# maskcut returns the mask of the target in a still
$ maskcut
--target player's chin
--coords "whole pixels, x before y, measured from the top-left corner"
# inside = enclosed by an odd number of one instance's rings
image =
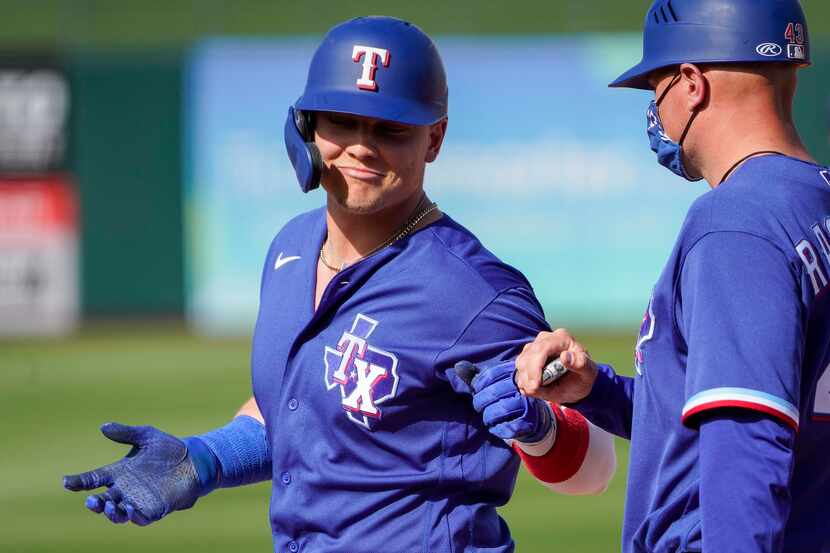
[[[363,215],[367,216],[374,215],[382,211],[382,205],[374,204],[356,204],[349,207],[349,211],[357,215]]]
[[[350,212],[355,214],[370,215],[378,212],[384,209],[387,204],[384,192],[380,185],[369,185],[361,183],[354,186],[349,186],[345,194],[338,203],[344,208]]]

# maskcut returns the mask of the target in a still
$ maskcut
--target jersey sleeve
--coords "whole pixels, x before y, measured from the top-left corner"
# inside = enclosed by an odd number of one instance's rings
[[[784,535],[791,508],[790,477],[795,463],[794,458],[795,433],[792,428],[763,414],[744,410],[722,410],[708,412],[700,416],[700,512],[702,532],[703,551],[778,553],[782,552]]]
[[[685,382],[685,403],[682,410],[683,424],[695,427],[700,413],[723,408],[748,409],[774,417],[797,430],[799,421],[798,411],[804,324],[797,273],[783,252],[766,239],[745,232],[718,232],[706,235],[693,246],[683,262],[676,301],[679,325],[688,349]]]
[[[595,426],[576,410],[549,404],[556,423],[553,427],[555,434],[552,445],[540,450],[534,450],[534,444],[529,445],[514,442],[513,447],[521,458],[526,468],[541,484],[555,492],[570,495],[590,495],[602,493],[607,487],[616,470],[616,457],[612,435]]]
[[[630,439],[633,419],[633,403],[635,380],[630,377],[617,375],[611,365],[597,364],[598,371],[596,379],[588,396],[570,406],[577,410],[594,424],[606,431],[623,438]]]
[[[483,371],[495,365],[516,357],[526,343],[531,342],[539,332],[551,330],[545,319],[543,312],[531,290],[521,287],[506,290],[500,293],[472,319],[451,347],[439,353],[436,358],[434,365],[438,374],[442,375],[459,361],[468,361],[476,365]]]

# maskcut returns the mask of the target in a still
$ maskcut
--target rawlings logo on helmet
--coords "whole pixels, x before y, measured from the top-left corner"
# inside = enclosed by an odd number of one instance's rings
[[[756,47],[756,52],[762,56],[771,57],[780,56],[783,50],[781,46],[775,43],[768,42],[760,44]]]
[[[362,72],[361,77],[356,81],[357,87],[363,90],[373,91],[377,91],[378,87],[375,79],[375,75],[378,68],[379,59],[384,67],[388,67],[390,62],[390,50],[360,45],[354,45],[352,57],[353,61],[358,64],[363,57]]]

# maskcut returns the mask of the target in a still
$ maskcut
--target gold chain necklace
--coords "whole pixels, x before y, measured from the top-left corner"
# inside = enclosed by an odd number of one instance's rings
[[[384,242],[354,262],[365,258],[390,245],[408,235],[424,218],[438,207],[437,203],[433,202],[409,219],[399,231]],[[340,272],[348,265],[344,262],[339,267],[330,263],[325,254],[325,242],[319,253],[319,258],[325,267],[334,272]]]

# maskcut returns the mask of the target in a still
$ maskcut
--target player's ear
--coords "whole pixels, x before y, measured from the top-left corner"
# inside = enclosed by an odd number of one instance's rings
[[[685,63],[680,66],[681,85],[686,95],[686,108],[691,112],[695,111],[704,107],[708,97],[709,87],[709,83],[701,68],[693,64]]]
[[[429,143],[425,161],[429,163],[435,160],[439,153],[446,133],[448,120],[446,116],[443,119],[429,126]]]

